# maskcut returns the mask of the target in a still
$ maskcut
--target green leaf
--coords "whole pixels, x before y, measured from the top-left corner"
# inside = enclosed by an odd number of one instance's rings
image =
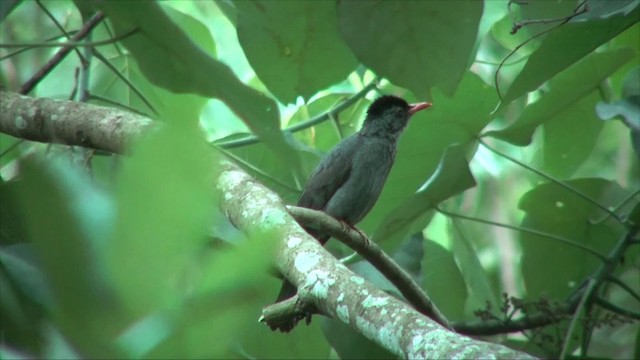
[[[487,302],[491,305],[492,309],[500,308],[497,295],[492,286],[491,280],[489,272],[484,269],[480,261],[476,246],[477,240],[466,227],[464,222],[459,219],[453,218],[451,222],[450,230],[453,238],[453,252],[466,286],[465,313],[467,317],[472,315],[475,310],[484,309]]]
[[[213,206],[217,202],[214,193],[215,173],[213,169],[215,156],[197,130],[169,124],[141,139],[133,152],[133,156],[124,163],[118,182],[117,194],[118,216],[113,236],[108,245],[106,255],[112,279],[124,303],[134,314],[145,315],[156,309],[172,308],[181,300],[185,293],[184,287],[189,279],[188,266],[205,246],[207,229],[213,218]]]
[[[559,113],[563,111],[598,87],[600,83],[630,59],[633,55],[633,51],[629,49],[618,49],[605,52],[592,54],[558,75],[549,83],[550,90],[543,95],[538,101],[526,107],[516,122],[504,129],[486,132],[485,135],[498,138],[518,146],[528,146],[531,142],[533,133],[539,125],[549,120]]]
[[[388,214],[371,238],[379,242],[407,227],[427,211],[432,210],[441,202],[476,185],[474,178],[469,169],[467,157],[468,146],[456,144],[450,146],[446,149],[440,162],[435,172],[422,188],[412,196],[408,198],[399,206]]]
[[[355,69],[358,63],[354,56],[342,41],[337,29],[336,8],[334,2],[322,1],[294,1],[284,4],[273,1],[241,1],[235,3],[237,10],[237,27],[238,37],[249,62],[259,78],[274,95],[283,103],[294,103],[298,96],[308,99],[318,91],[328,86],[343,80]]]
[[[479,24],[483,9],[483,3],[478,1],[419,1],[401,2],[379,1],[340,1],[338,5],[338,19],[341,33],[345,41],[361,62],[381,76],[401,86],[409,89],[421,98],[427,96],[433,87],[437,87],[451,97],[462,79],[473,55]]]
[[[93,71],[91,93],[129,107],[152,117],[157,113],[157,117],[164,121],[169,122],[177,120],[192,125],[198,124],[201,112],[208,99],[199,95],[189,94],[177,94],[153,84],[147,79],[130,53],[121,53],[115,52],[111,54],[106,54],[105,57],[130,84],[123,81],[103,63],[99,62]]]
[[[340,359],[390,359],[395,358],[391,353],[345,324],[338,320],[322,318],[322,329],[326,338]]]
[[[622,92],[623,99],[617,102],[609,103],[600,102],[595,109],[599,117],[603,120],[607,120],[619,115],[625,124],[633,131],[640,131],[640,67],[636,66],[626,74],[624,81]]]
[[[601,96],[595,91],[577,102],[567,109],[556,114],[543,124],[543,150],[544,171],[550,175],[559,178],[569,178],[584,161],[588,159],[596,145],[604,124],[596,115],[594,111],[595,104]]]
[[[464,279],[456,262],[453,253],[434,241],[427,239],[424,244],[423,277],[423,287],[430,298],[447,319],[451,321],[461,321],[465,319],[464,309],[466,300],[468,295]]]
[[[630,13],[624,16],[613,16],[606,19],[595,19],[587,21],[568,23],[550,33],[545,39],[539,49],[532,54],[519,76],[515,80],[503,98],[503,106],[529,92],[536,90],[546,81],[578,61],[604,43],[610,40],[640,20],[640,8],[636,8]]]
[[[608,253],[624,231],[622,225],[610,219],[603,222],[596,221],[604,217],[604,212],[575,194],[554,183],[545,183],[534,188],[521,197],[518,207],[526,213],[521,223],[522,228],[532,229],[562,237],[574,242],[588,247],[604,255]],[[519,233],[523,253],[521,262],[523,274],[528,296],[534,299],[544,295],[556,299],[564,298],[602,263],[600,259],[580,248],[548,238],[523,232]],[[604,206],[614,206],[629,195],[616,183],[598,178],[581,178],[565,181],[566,184]]]
[[[295,168],[299,168],[299,161],[292,150],[286,143],[280,131],[279,120],[279,112],[275,102],[256,90],[243,84],[233,73],[227,65],[217,61],[195,44],[191,40],[176,24],[171,21],[158,3],[144,1],[140,2],[100,2],[100,7],[109,16],[118,36],[137,29],[137,32],[121,41],[136,59],[143,73],[154,84],[177,93],[194,93],[207,97],[218,98],[224,102],[272,149],[285,159],[289,159]]]
[[[15,245],[0,247],[0,262],[10,276],[19,287],[22,292],[35,302],[50,310],[53,309],[54,302],[50,287],[46,280],[42,267],[36,256],[30,244],[13,244]]]
[[[58,326],[74,343],[78,349],[93,357],[119,357],[106,342],[122,325],[122,314],[118,310],[104,274],[104,267],[101,258],[106,240],[111,233],[113,217],[113,204],[81,173],[69,163],[52,157],[45,167],[42,162],[22,161],[23,179],[16,193],[16,198],[22,211],[28,215],[24,220],[52,293],[55,306],[52,312]]]

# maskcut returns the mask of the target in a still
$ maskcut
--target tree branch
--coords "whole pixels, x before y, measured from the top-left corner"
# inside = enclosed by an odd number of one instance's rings
[[[307,227],[320,230],[345,244],[357,252],[377,269],[396,287],[409,303],[422,313],[428,316],[446,328],[453,329],[448,321],[431,301],[422,289],[407,272],[402,269],[399,265],[376,244],[368,239],[359,231],[347,226],[330,216],[320,211],[293,206],[287,206],[288,211],[294,218]]]
[[[233,224],[249,235],[275,234],[280,239],[276,247],[276,266],[290,281],[300,287],[299,295],[305,302],[313,304],[324,313],[346,323],[360,333],[401,358],[478,358],[482,357],[532,359],[530,355],[496,344],[477,341],[444,329],[403,302],[385,293],[349,270],[323,248],[315,239],[305,232],[289,214],[281,200],[272,192],[229,161],[222,161],[217,165],[221,172],[216,185],[221,194],[219,206]],[[87,146],[100,150],[124,153],[128,144],[152,126],[149,119],[118,110],[87,104],[47,99],[36,99],[0,91],[0,131],[15,136],[26,136],[33,140]]]
[[[118,153],[125,153],[129,142],[147,130],[154,123],[149,118],[112,108],[80,103],[71,101],[29,97],[6,91],[0,91],[0,132],[19,138],[35,141],[81,146]]]

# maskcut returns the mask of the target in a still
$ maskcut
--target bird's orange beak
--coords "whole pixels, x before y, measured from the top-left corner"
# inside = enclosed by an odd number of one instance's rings
[[[410,107],[408,111],[409,115],[412,115],[421,110],[428,108],[432,106],[432,104],[428,102],[422,102],[418,103],[408,105],[410,106]]]

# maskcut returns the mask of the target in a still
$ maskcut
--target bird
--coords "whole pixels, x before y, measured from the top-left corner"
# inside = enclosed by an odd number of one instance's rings
[[[340,142],[315,168],[309,178],[298,201],[297,206],[321,211],[352,227],[365,217],[376,203],[382,190],[394,162],[399,138],[412,116],[419,111],[432,107],[430,102],[422,102],[411,104],[396,95],[383,95],[371,103],[367,110],[366,117],[360,130]],[[283,301],[295,295],[298,289],[285,278],[276,302]],[[323,245],[329,240],[330,236],[311,229],[304,228]],[[299,318],[291,324],[280,326],[280,331],[289,332],[295,325]]]

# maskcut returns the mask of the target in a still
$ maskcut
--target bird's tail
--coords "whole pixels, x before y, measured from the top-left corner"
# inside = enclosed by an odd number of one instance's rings
[[[297,288],[290,282],[286,280],[284,280],[281,287],[280,291],[275,302],[280,302],[290,298],[297,294]]]

